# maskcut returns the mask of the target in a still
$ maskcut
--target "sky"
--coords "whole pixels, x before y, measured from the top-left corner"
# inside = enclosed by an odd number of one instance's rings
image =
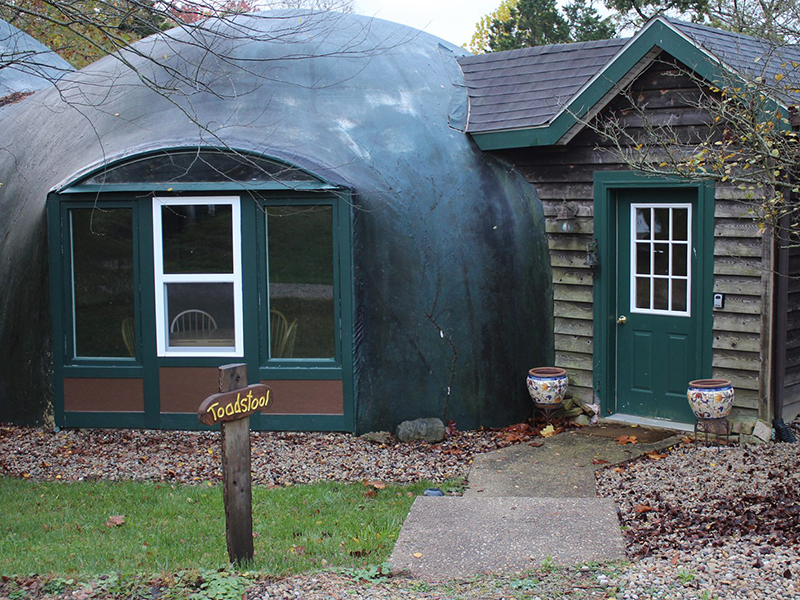
[[[388,20],[414,27],[425,31],[459,46],[463,46],[469,42],[481,17],[494,11],[502,0],[354,0],[354,13]]]

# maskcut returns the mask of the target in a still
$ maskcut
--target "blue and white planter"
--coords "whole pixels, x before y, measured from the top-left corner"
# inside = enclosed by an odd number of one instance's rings
[[[727,417],[731,410],[734,399],[734,390],[730,380],[722,379],[702,379],[691,381],[687,392],[687,398],[694,414],[699,419],[718,419]]]
[[[527,378],[527,387],[533,401],[538,406],[555,406],[561,404],[568,386],[568,379],[566,371],[564,369],[553,367],[541,367],[530,369]]]

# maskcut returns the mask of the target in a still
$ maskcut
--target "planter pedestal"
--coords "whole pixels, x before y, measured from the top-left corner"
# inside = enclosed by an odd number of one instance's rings
[[[708,419],[697,417],[694,426],[694,443],[698,443],[700,433],[704,434],[704,442],[707,446],[709,442],[709,433],[717,438],[724,436],[726,444],[729,442],[730,428],[730,423],[727,417]]]

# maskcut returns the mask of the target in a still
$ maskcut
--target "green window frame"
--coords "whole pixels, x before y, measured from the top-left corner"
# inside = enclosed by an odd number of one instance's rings
[[[252,429],[353,431],[355,427],[355,387],[353,369],[352,199],[349,191],[324,181],[291,181],[182,183],[143,183],[99,184],[91,181],[94,171],[75,183],[48,195],[48,232],[50,248],[54,346],[55,414],[57,425],[72,427],[133,427],[203,429],[194,414],[160,413],[159,369],[163,367],[215,367],[231,361],[230,356],[158,356],[156,339],[153,198],[170,198],[236,196],[240,198],[242,314],[244,355],[234,361],[247,363],[250,380],[341,380],[344,396],[344,414],[284,414],[252,417]],[[334,299],[334,356],[330,358],[271,358],[269,353],[268,248],[266,234],[266,207],[287,205],[331,207]],[[133,224],[136,357],[74,358],[68,337],[73,326],[71,317],[69,211],[75,208],[131,208]],[[144,382],[144,413],[108,412],[65,412],[63,379],[76,378],[141,378]]]
[[[139,290],[141,289],[140,268],[140,247],[138,231],[138,207],[136,202],[112,200],[99,205],[95,202],[77,202],[63,203],[60,210],[61,234],[61,244],[64,249],[60,257],[65,281],[61,288],[63,296],[64,316],[63,351],[65,364],[78,366],[83,365],[104,365],[119,363],[128,366],[141,364],[141,325],[140,321],[141,307]],[[77,210],[114,210],[116,209],[130,210],[131,216],[133,275],[133,292],[134,312],[132,333],[133,339],[134,356],[80,356],[76,347],[77,325],[74,296],[75,282],[74,284],[73,212]]]
[[[351,349],[343,333],[349,331],[351,316],[347,314],[350,309],[349,268],[350,229],[349,224],[349,202],[329,193],[323,196],[301,195],[259,197],[257,205],[256,234],[258,245],[259,290],[264,298],[259,307],[258,318],[260,333],[259,371],[262,379],[342,379],[345,363],[344,358]],[[271,357],[271,308],[269,288],[268,209],[277,206],[310,207],[326,206],[331,208],[332,225],[334,344],[334,356],[329,358]]]

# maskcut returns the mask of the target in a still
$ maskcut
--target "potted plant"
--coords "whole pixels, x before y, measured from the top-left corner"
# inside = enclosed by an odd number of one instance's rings
[[[527,378],[527,387],[532,399],[535,404],[542,406],[552,406],[561,404],[568,386],[568,378],[565,369],[554,367],[537,367],[529,370]]]
[[[731,410],[734,399],[734,391],[731,381],[726,379],[700,379],[698,380],[690,381],[687,393],[687,398],[694,414],[699,419],[718,419],[727,417]]]

